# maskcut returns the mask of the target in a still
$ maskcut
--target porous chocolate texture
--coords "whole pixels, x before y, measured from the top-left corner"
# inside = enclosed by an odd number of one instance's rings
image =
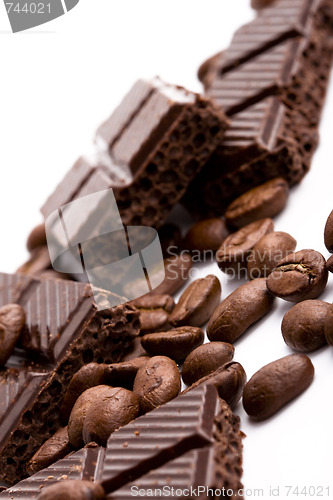
[[[208,216],[221,214],[234,199],[253,187],[276,177],[283,177],[292,185],[300,181],[310,168],[312,156],[316,149],[318,142],[318,134],[316,128],[307,126],[305,117],[296,112],[291,110],[276,97],[268,97],[232,117],[230,128],[226,132],[224,140],[208,162],[205,167],[192,183],[183,200],[184,204],[195,213],[201,212]]]
[[[235,493],[231,498],[241,498],[236,494],[242,486],[240,479],[242,474],[242,434],[239,429],[239,418],[234,415],[227,404],[219,399],[215,388],[210,385],[200,387],[137,419],[111,435],[106,449],[95,446],[89,446],[71,455],[1,493],[0,498],[9,498],[14,499],[25,498],[29,500],[36,499],[41,489],[66,479],[81,479],[100,482],[108,494],[107,498],[131,498],[131,486],[148,489],[162,488],[164,485],[175,486],[182,489],[201,486],[214,489],[231,488]]]
[[[283,176],[291,185],[301,180],[310,167],[312,155],[318,143],[317,129],[326,93],[333,55],[332,31],[333,8],[329,0],[277,0],[270,6],[262,10],[256,19],[240,28],[235,34],[229,47],[214,60],[211,68],[205,71],[211,76],[204,81],[207,95],[226,112],[231,119],[231,126],[216,152],[191,185],[183,201],[188,208],[203,207],[201,215],[220,215],[233,199],[248,190],[277,176]],[[201,194],[200,203],[194,201]]]
[[[26,476],[25,468],[28,461],[41,445],[46,440],[60,427],[59,411],[63,396],[72,377],[84,364],[92,361],[109,363],[119,361],[125,350],[139,333],[140,326],[138,310],[127,304],[103,310],[97,310],[90,285],[61,280],[38,280],[19,275],[10,275],[1,273],[0,278],[0,306],[10,303],[20,304],[24,308],[26,315],[26,323],[20,343],[0,373],[0,478],[10,484]],[[110,293],[101,290],[99,298],[105,300],[106,307],[112,297]]]
[[[156,79],[151,82],[140,80],[136,83],[108,120],[98,129],[96,137],[97,156],[93,159],[81,158],[68,173],[41,209],[45,217],[61,206],[77,198],[109,188],[113,189],[124,225],[144,225],[160,227],[175,204],[181,198],[191,181],[207,161],[222,139],[227,125],[227,120],[223,112],[208,100],[177,86],[171,86]]]

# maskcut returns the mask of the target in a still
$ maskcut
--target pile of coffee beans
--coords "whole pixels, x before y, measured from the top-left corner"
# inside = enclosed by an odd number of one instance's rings
[[[104,445],[112,432],[139,416],[173,399],[181,392],[182,383],[187,387],[183,392],[191,390],[201,384],[214,384],[221,396],[233,409],[243,395],[243,407],[251,418],[258,420],[269,418],[308,387],[314,376],[314,365],[305,354],[333,342],[333,305],[317,299],[326,286],[329,267],[321,253],[311,249],[296,251],[296,240],[288,233],[274,231],[274,223],[271,217],[281,211],[288,199],[288,187],[284,180],[278,178],[250,191],[233,202],[227,211],[225,220],[214,218],[195,223],[182,240],[178,227],[167,223],[162,232],[166,262],[166,278],[157,290],[131,302],[140,312],[141,331],[135,349],[120,363],[108,364],[88,363],[73,377],[65,394],[61,411],[63,427],[39,449],[28,465],[28,471],[32,474],[68,453],[92,442]],[[241,364],[233,360],[235,352],[234,342],[255,323],[271,311],[276,297],[296,303],[285,315],[282,322],[282,337],[291,349],[299,352],[274,361],[263,367],[247,382],[246,374]],[[176,304],[172,295],[183,286],[189,277],[196,251],[203,257],[205,251],[212,252],[220,269],[224,272],[250,279],[221,301],[221,285],[218,277],[212,274],[195,280],[184,290]],[[325,230],[325,245],[333,254],[333,211],[328,218]],[[16,335],[24,322],[18,311],[12,311],[16,319],[7,326],[7,338]],[[0,327],[4,328],[6,314],[0,310]],[[207,322],[207,343],[203,328]],[[170,258],[170,244],[175,252]]]

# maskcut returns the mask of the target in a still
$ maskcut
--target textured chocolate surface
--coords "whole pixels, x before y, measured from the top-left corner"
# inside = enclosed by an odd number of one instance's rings
[[[26,315],[26,322],[21,340],[21,348],[17,348],[0,373],[0,462],[1,478],[10,483],[25,476],[25,464],[46,439],[60,427],[59,411],[64,392],[72,376],[84,364],[91,361],[106,362],[118,362],[126,348],[139,332],[139,313],[128,304],[97,312],[90,286],[62,280],[37,280],[18,275],[10,275],[1,273],[0,278],[0,306],[11,302],[18,303],[24,308]],[[101,291],[107,301],[108,292]]]
[[[220,146],[193,182],[184,199],[184,205],[197,213],[200,205],[200,216],[220,215],[234,198],[254,187],[277,176],[283,176],[291,185],[300,181],[309,169],[318,140],[317,127],[324,101],[333,55],[332,46],[333,10],[329,0],[278,0],[262,10],[256,19],[240,28],[235,34],[229,47],[214,60],[208,72],[209,79],[205,80],[206,92],[232,119],[230,128]]]
[[[310,167],[312,157],[318,142],[318,134],[315,128],[307,126],[305,118],[301,115],[291,110],[276,97],[268,97],[232,117],[230,128],[226,131],[225,138],[221,145],[212,156],[202,171],[191,184],[190,188],[183,199],[184,204],[197,214],[198,208],[207,215],[220,215],[233,199],[251,188],[275,177],[282,176],[292,185],[301,180]]]
[[[36,499],[41,489],[67,479],[81,479],[98,482],[102,477],[103,485],[112,489],[107,498],[129,498],[131,485],[145,488],[153,488],[168,485],[183,488],[194,486],[205,486],[213,488],[233,488],[235,492],[242,487],[240,480],[242,472],[242,434],[239,430],[239,418],[234,415],[227,404],[218,398],[216,390],[212,386],[200,387],[176,399],[129,424],[111,435],[107,449],[91,445],[71,455],[1,493],[0,498],[17,498]]]
[[[61,206],[75,199],[94,192],[113,187],[123,224],[161,226],[171,209],[184,193],[189,183],[200,170],[221,141],[227,122],[223,112],[208,101],[180,87],[168,85],[157,79],[151,82],[139,81],[134,86],[108,120],[98,129],[96,139],[99,155],[94,159],[80,159],[52,194],[41,210],[45,217]]]

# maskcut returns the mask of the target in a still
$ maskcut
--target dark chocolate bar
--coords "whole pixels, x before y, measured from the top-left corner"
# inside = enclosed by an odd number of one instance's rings
[[[90,285],[61,280],[39,280],[20,275],[11,275],[0,273],[0,306],[10,303],[20,304],[26,312],[26,323],[22,333],[19,345],[0,372],[0,478],[10,483],[26,476],[25,467],[28,461],[45,440],[61,426],[59,412],[63,395],[72,377],[83,364],[91,361],[111,363],[119,361],[125,350],[139,333],[139,313],[131,306],[127,304],[99,311],[96,307]],[[111,293],[100,290],[100,297],[107,307],[113,297]]]
[[[217,390],[212,385],[199,387],[177,398],[128,424],[111,435],[106,449],[94,445],[90,445],[0,493],[0,498],[9,498],[14,499],[24,498],[31,500],[36,498],[41,489],[64,480],[83,479],[101,483],[110,499],[131,498],[131,488],[155,489],[165,486],[181,488],[201,487],[214,489],[231,488],[235,493],[234,498],[241,498],[236,494],[242,486],[240,480],[242,472],[242,435],[239,429],[239,418],[234,415],[226,403],[218,398]],[[202,497],[206,498],[202,491]]]
[[[283,176],[292,185],[300,181],[309,169],[312,157],[318,143],[318,134],[315,128],[309,128],[303,116],[293,112],[276,97],[269,97],[235,115],[221,145],[213,155],[203,170],[192,183],[182,202],[194,213],[197,213],[200,206],[200,215],[217,215],[222,214],[232,200],[252,187],[272,178]]]
[[[227,120],[222,112],[207,100],[178,86],[170,86],[156,79],[151,82],[141,81],[137,82],[111,116],[97,131],[96,140],[97,154],[95,158],[80,158],[41,209],[42,213],[46,217],[63,205],[77,198],[112,187],[124,225],[136,225],[161,226],[171,209],[184,193],[189,183],[201,169],[222,139],[227,125]]]
[[[231,118],[231,125],[222,142],[201,172],[191,184],[183,200],[186,207],[197,213],[200,206],[200,215],[221,215],[231,201],[246,191],[277,176],[282,176],[292,185],[301,180],[310,167],[312,157],[318,142],[317,128],[325,96],[333,56],[332,29],[333,9],[326,0],[277,0],[264,10],[256,19],[242,27],[236,32],[229,48],[212,60],[211,67],[206,68],[206,92]]]

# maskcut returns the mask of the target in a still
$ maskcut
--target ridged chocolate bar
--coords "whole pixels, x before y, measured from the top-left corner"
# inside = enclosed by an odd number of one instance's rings
[[[141,81],[137,82],[108,120],[98,129],[96,139],[97,156],[93,159],[81,158],[67,175],[47,201],[41,210],[45,217],[61,206],[77,198],[108,188],[113,188],[124,225],[148,225],[158,227],[162,224],[172,208],[184,193],[189,184],[207,161],[222,139],[227,125],[227,120],[222,112],[207,100],[180,87],[168,85],[156,79],[151,82]]]
[[[237,31],[229,48],[212,61],[212,67],[207,69],[205,80],[207,93],[231,118],[231,125],[222,142],[200,173],[192,183],[183,200],[185,205],[195,212],[200,205],[200,215],[221,215],[230,202],[244,192],[276,176],[283,176],[292,185],[301,180],[310,167],[312,157],[318,141],[317,127],[323,106],[333,56],[332,33],[333,8],[327,0],[277,0],[261,12],[260,16]]]
[[[137,419],[112,435],[106,449],[91,445],[71,455],[10,488],[0,493],[0,498],[10,498],[14,500],[22,498],[29,500],[36,499],[41,489],[67,479],[83,479],[96,482],[102,482],[110,499],[130,498],[131,487],[150,489],[166,486],[184,489],[198,486],[215,489],[230,488],[235,492],[234,498],[240,498],[236,493],[242,486],[240,480],[242,473],[242,434],[239,430],[239,418],[234,415],[226,403],[218,398],[216,389],[212,386],[202,386]],[[132,477],[136,472],[136,480]],[[116,486],[123,483],[121,487]],[[112,477],[112,482],[108,481]]]
[[[26,476],[25,467],[28,461],[45,440],[61,426],[59,416],[60,407],[64,392],[70,380],[83,364],[93,361],[102,362],[117,362],[131,342],[139,333],[139,312],[127,304],[99,311],[97,310],[90,285],[61,280],[38,280],[19,275],[11,275],[0,273],[0,307],[9,303],[21,304],[26,313],[26,322],[20,343],[0,373],[0,479],[11,483]],[[106,307],[113,295],[101,290]]]
[[[200,214],[210,215],[221,214],[232,200],[255,185],[262,183],[271,178],[282,176],[292,185],[300,181],[309,169],[312,157],[318,142],[318,134],[316,128],[308,128],[304,117],[292,111],[276,97],[269,97],[235,115],[232,119],[230,128],[226,133],[224,141],[211,158],[203,170],[192,183],[183,200],[186,205],[192,212],[197,213],[200,206]]]

